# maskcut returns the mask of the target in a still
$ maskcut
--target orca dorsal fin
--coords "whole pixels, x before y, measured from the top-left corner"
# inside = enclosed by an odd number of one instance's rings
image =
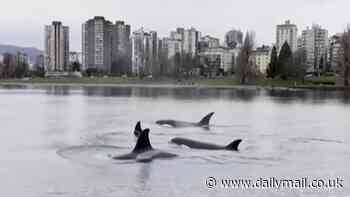
[[[239,144],[243,141],[240,139],[236,140],[235,140],[225,147],[227,150],[238,151],[238,148]]]
[[[132,152],[134,153],[138,153],[143,152],[147,150],[153,149],[150,142],[149,138],[149,134],[150,130],[148,128],[144,130],[140,133],[140,134],[137,140],[137,142]]]
[[[210,113],[203,118],[198,124],[200,126],[209,126],[209,124],[210,120],[214,113],[215,112],[212,112]]]
[[[135,127],[134,131],[134,135],[137,137],[139,137],[142,131],[141,124],[141,123],[142,122],[138,121]]]

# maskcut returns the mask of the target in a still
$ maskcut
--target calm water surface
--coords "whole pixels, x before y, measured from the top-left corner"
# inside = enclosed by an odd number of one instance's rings
[[[28,197],[49,197],[53,196],[82,197],[148,196],[155,197],[184,197],[259,196],[292,196],[350,196],[350,93],[332,92],[244,89],[148,88],[86,87],[29,87],[1,86],[0,91],[0,174],[1,196]],[[225,189],[219,185],[214,189],[208,189],[205,183],[206,177],[225,178],[247,178],[256,179],[260,177],[293,178],[307,177],[328,179],[340,177],[345,180],[343,189],[280,189]],[[133,147],[136,141],[132,134],[134,125],[138,120],[151,129],[150,137],[153,147],[177,154],[179,157],[169,160],[156,160],[146,163],[112,161],[108,156],[128,153]],[[169,144],[172,137],[186,137],[224,145],[239,137],[243,139],[239,152],[194,150]],[[156,120],[169,118],[196,122],[211,111],[215,111],[210,131],[197,128],[172,129],[155,125]]]

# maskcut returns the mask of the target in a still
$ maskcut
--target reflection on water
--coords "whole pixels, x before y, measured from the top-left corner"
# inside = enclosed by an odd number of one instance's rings
[[[54,86],[45,86],[45,92],[49,95],[58,95],[62,96],[74,94],[82,92],[84,95],[91,96],[118,97],[147,97],[154,98],[167,97],[177,99],[232,99],[249,102],[254,99],[263,96],[268,96],[278,98],[283,102],[291,102],[295,101],[308,102],[323,103],[329,100],[335,100],[344,103],[350,103],[350,91],[331,91],[295,89],[275,89],[255,87],[250,87],[246,88],[242,87],[230,88],[206,88],[186,87],[182,88],[176,87],[171,88],[157,87],[148,88],[136,87],[110,87],[90,86],[86,87]],[[19,85],[2,85],[1,88],[8,90],[14,90],[19,93],[24,93],[20,90],[42,89],[42,87],[34,87]]]
[[[160,98],[167,97],[175,99],[229,99],[249,102],[254,99],[264,96],[268,96],[280,99],[279,101],[288,103],[296,101],[301,102],[306,102],[323,103],[332,100],[344,103],[350,103],[350,91],[331,91],[295,89],[268,89],[256,87],[250,87],[246,88],[242,87],[230,88],[206,88],[186,87],[182,88],[176,87],[171,88],[157,87],[148,88],[136,87],[102,87],[98,86],[84,87],[54,86],[45,86],[45,92],[49,95],[60,95],[62,96],[80,93],[82,92],[84,95],[91,96],[118,97],[141,97]],[[32,89],[30,86],[22,86],[2,85],[2,89],[13,90],[22,94],[21,90]],[[40,87],[36,87],[33,89],[43,89]]]
[[[273,97],[282,98],[284,102],[291,102],[296,100],[304,102],[325,102],[330,99],[337,100],[344,103],[350,103],[350,91],[319,91],[297,90],[273,90],[269,89],[253,88],[246,89],[242,88],[232,89],[218,89],[210,88],[212,89],[200,88],[139,88],[135,87],[131,88],[127,87],[85,87],[83,90],[84,94],[91,96],[100,96],[113,97],[117,96],[124,97],[152,97],[150,98],[168,97],[176,99],[231,99],[249,102],[257,97],[266,95]],[[62,88],[68,90],[70,89],[67,87],[60,87],[55,94],[60,94],[60,92],[67,92],[60,89]]]
[[[139,194],[136,196],[144,196],[145,193],[147,189],[147,184],[149,181],[151,175],[152,167],[152,163],[144,163],[142,164],[141,164],[138,175],[137,176],[137,184],[139,187],[137,193]]]

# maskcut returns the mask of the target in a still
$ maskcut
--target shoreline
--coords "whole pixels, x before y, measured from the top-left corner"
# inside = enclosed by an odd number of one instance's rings
[[[126,87],[147,88],[198,88],[231,89],[249,89],[264,88],[264,86],[248,85],[214,85],[196,84],[194,85],[176,84],[169,83],[165,84],[157,84],[127,83],[74,83],[54,83],[56,82],[48,83],[44,83],[38,82],[40,83],[22,82],[0,82],[0,86],[32,86],[36,87],[45,86],[59,86],[80,87]],[[280,87],[278,88],[282,88],[284,87]]]
[[[248,89],[255,90],[259,89],[276,90],[309,90],[330,91],[350,91],[350,87],[342,86],[308,85],[287,86],[265,85],[220,85],[198,84],[190,85],[186,84],[164,83],[165,84],[145,83],[82,83],[76,82],[78,83],[71,82],[67,83],[51,82],[12,82],[0,81],[0,86],[15,86],[38,87],[58,86],[75,87],[120,87],[143,88],[175,88],[173,89],[180,88],[193,88],[202,89],[200,88],[209,89]]]

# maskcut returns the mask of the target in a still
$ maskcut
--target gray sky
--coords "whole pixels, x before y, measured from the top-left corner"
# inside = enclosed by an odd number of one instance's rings
[[[3,0],[0,13],[0,43],[24,46],[32,46],[43,49],[43,28],[45,24],[50,24],[52,20],[59,20],[70,27],[70,38],[71,50],[81,50],[81,24],[88,19],[96,15],[101,15],[112,21],[119,20],[125,20],[134,30],[143,26],[148,29],[157,30],[160,36],[167,36],[169,32],[179,26],[188,27],[192,26],[198,29],[204,35],[208,34],[217,37],[222,41],[225,33],[232,28],[237,28],[243,31],[252,30],[256,31],[256,40],[258,44],[270,44],[275,41],[275,26],[289,19],[298,26],[299,32],[307,26],[317,23],[328,29],[330,34],[342,32],[350,21],[350,0],[344,0],[230,0],[108,0],[11,0],[7,1]]]

